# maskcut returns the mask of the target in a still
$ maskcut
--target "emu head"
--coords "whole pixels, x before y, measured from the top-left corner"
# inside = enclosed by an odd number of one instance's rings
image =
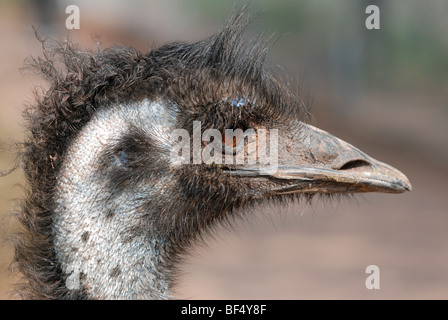
[[[232,216],[236,210],[258,202],[324,193],[386,192],[399,193],[411,189],[409,180],[397,170],[372,158],[345,142],[304,122],[307,113],[301,100],[276,78],[264,64],[266,48],[260,41],[248,44],[241,38],[248,21],[243,13],[233,15],[221,31],[207,40],[192,44],[182,43],[167,44],[144,55],[129,47],[117,47],[95,53],[80,50],[68,42],[49,47],[45,41],[45,58],[32,61],[49,82],[51,87],[26,112],[30,134],[23,157],[25,171],[30,184],[30,193],[24,207],[22,220],[32,236],[16,245],[16,259],[21,271],[28,279],[22,291],[26,297],[65,298],[170,298],[174,260],[191,242],[216,223]]]

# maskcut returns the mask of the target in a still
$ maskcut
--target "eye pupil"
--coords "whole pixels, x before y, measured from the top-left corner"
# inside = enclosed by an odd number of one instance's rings
[[[224,130],[224,134],[222,136],[222,141],[225,146],[235,148],[242,141],[244,137],[244,133],[241,129],[237,129],[235,130]]]

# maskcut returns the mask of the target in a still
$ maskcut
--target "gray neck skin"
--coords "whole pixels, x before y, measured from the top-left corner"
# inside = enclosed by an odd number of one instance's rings
[[[70,290],[84,290],[92,299],[166,299],[171,297],[169,289],[168,271],[163,264],[167,243],[164,237],[148,230],[147,213],[137,209],[156,195],[160,197],[167,196],[162,186],[166,187],[170,180],[162,178],[155,184],[149,185],[143,183],[118,194],[113,194],[108,188],[108,182],[105,176],[98,173],[100,157],[104,151],[114,145],[133,124],[152,137],[169,134],[174,121],[173,116],[168,113],[160,102],[145,101],[131,105],[122,105],[100,110],[82,130],[76,140],[68,149],[58,179],[55,195],[54,244],[57,257],[66,276],[66,287]],[[161,136],[165,141],[169,141],[169,136]]]

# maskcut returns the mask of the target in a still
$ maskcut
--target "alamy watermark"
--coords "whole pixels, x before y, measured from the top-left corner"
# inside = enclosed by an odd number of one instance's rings
[[[201,121],[193,121],[193,127],[192,138],[186,129],[176,129],[171,132],[171,139],[173,146],[170,157],[172,164],[176,165],[183,164],[205,164],[234,165],[243,164],[247,165],[256,164],[268,166],[275,169],[278,167],[278,129],[247,129],[244,131],[241,129],[226,129],[222,130],[214,129],[207,129],[202,131]]]
[[[366,278],[365,282],[366,288],[370,290],[375,289],[380,289],[380,271],[378,266],[376,265],[370,265],[366,267],[365,273],[370,275]]]
[[[71,30],[72,29],[80,29],[80,8],[76,5],[70,5],[65,8],[65,13],[70,15],[65,19],[65,25],[67,29]],[[380,8],[376,5],[368,5],[366,8],[365,13],[370,15],[365,19],[365,25],[368,30],[376,29],[380,29]]]
[[[80,10],[78,6],[74,5],[70,5],[66,7],[65,13],[70,15],[66,18],[65,23],[66,28],[70,30],[73,29],[80,29]]]
[[[368,30],[376,29],[380,29],[380,10],[378,6],[374,5],[368,5],[365,11],[366,14],[370,14],[367,18],[365,22],[365,25]]]

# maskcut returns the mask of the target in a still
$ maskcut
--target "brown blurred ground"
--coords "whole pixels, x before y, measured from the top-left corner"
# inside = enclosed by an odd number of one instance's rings
[[[254,208],[254,217],[238,224],[235,231],[222,230],[204,246],[198,246],[181,267],[182,271],[176,289],[180,298],[204,298],[345,299],[448,299],[448,173],[446,166],[448,159],[448,81],[445,73],[435,85],[430,80],[408,83],[395,88],[359,87],[355,73],[354,81],[343,84],[333,78],[349,76],[334,69],[322,70],[323,55],[313,54],[313,48],[326,39],[309,38],[306,43],[289,43],[290,56],[284,62],[296,59],[300,70],[305,70],[305,77],[309,83],[309,95],[313,101],[314,124],[359,147],[372,156],[398,168],[406,174],[412,183],[413,192],[400,195],[371,194],[339,202],[315,200],[312,205],[296,204],[286,208]],[[40,46],[33,36],[31,24],[39,25],[36,8],[25,1],[18,2],[6,1],[0,5],[0,56],[0,140],[2,144],[12,139],[22,140],[22,130],[19,125],[24,102],[32,100],[32,88],[39,81],[35,78],[23,76],[17,71],[27,56],[39,53]],[[72,32],[73,39],[92,48],[91,34],[102,34],[104,44],[126,42],[146,51],[152,42],[157,44],[178,39],[197,40],[212,33],[223,21],[209,16],[200,16],[195,7],[188,12],[175,1],[152,1],[147,20],[140,24],[125,23],[113,8],[92,19],[87,13],[81,21],[81,30]],[[0,217],[5,217],[12,208],[11,200],[23,194],[18,184],[23,183],[21,172],[0,179]],[[8,246],[2,246],[0,258],[0,298],[10,299],[8,292],[15,280],[7,270],[13,254]],[[381,272],[381,289],[372,291],[365,289],[365,267],[372,264],[378,265]],[[12,165],[11,151],[0,149],[0,171]],[[58,29],[49,29],[57,38],[66,34],[63,28],[64,6],[59,11]],[[221,11],[222,20],[227,15],[228,6],[207,7],[210,12]],[[374,72],[385,78],[398,77],[385,67]],[[416,65],[411,59],[405,71]],[[205,2],[195,1],[197,6],[205,6]],[[438,41],[440,34],[434,33],[434,41]],[[336,47],[329,41],[328,51]],[[6,220],[6,227],[14,227]]]

